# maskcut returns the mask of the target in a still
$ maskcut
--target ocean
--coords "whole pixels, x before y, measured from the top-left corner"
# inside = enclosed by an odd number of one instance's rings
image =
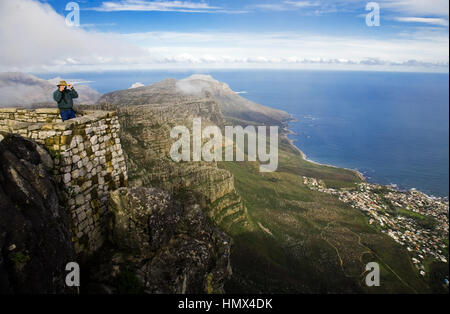
[[[338,71],[242,70],[212,71],[136,71],[57,74],[59,73],[34,74],[39,77],[47,79],[60,75],[65,78],[89,81],[89,85],[102,93],[128,88],[135,82],[151,84],[166,78],[183,78],[195,73],[211,74],[215,79],[225,82],[242,96],[259,103],[289,112],[297,120],[289,125],[294,134],[290,136],[309,159],[321,163],[359,170],[370,182],[382,184],[395,184],[401,189],[415,188],[430,195],[449,196],[449,74]]]

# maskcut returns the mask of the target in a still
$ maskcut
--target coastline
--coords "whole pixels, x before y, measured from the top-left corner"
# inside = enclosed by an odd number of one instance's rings
[[[363,182],[367,182],[366,179],[362,173],[355,169],[340,167],[334,165],[321,163],[308,159],[306,155],[300,148],[295,145],[295,140],[288,138],[289,133],[290,134],[297,134],[288,128],[290,127],[286,124],[283,129],[283,133],[282,135],[299,154],[301,155],[302,159],[315,164],[334,168],[344,169],[355,173]],[[293,118],[285,122],[295,122],[298,121],[294,118]]]
[[[295,135],[296,133],[289,129],[288,122],[299,122],[291,114],[291,119],[284,121],[284,125],[282,135],[297,152],[301,155],[302,159],[315,164],[323,166],[348,170],[353,172],[360,178],[362,182],[369,183],[362,173],[357,170],[343,167],[339,167],[334,165],[321,163],[308,159],[306,155],[300,148],[295,145],[295,140],[288,138],[288,135],[293,134]],[[374,182],[372,183],[377,185],[389,187],[399,191],[406,192],[414,190],[419,192],[425,195],[430,198],[449,200],[449,196],[436,196],[423,192],[416,188],[404,189],[399,189],[396,184],[387,185]]]

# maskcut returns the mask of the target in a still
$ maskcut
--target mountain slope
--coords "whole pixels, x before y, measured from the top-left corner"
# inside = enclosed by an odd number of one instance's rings
[[[98,103],[114,104],[119,106],[132,105],[175,103],[205,99],[209,98],[217,102],[222,113],[226,117],[257,123],[280,125],[290,118],[289,114],[281,110],[277,110],[248,100],[231,90],[227,84],[219,82],[208,75],[193,75],[189,77],[181,80],[169,79],[147,86],[140,87],[108,93],[104,95],[99,99]]]
[[[209,210],[211,218],[233,238],[231,261],[233,272],[232,280],[224,287],[228,293],[403,293],[426,292],[428,288],[415,269],[406,250],[371,225],[361,212],[327,194],[311,190],[303,184],[302,176],[321,178],[327,185],[352,189],[361,179],[356,172],[309,162],[289,143],[284,134],[280,134],[279,144],[279,167],[275,173],[259,173],[257,162],[221,162],[217,163],[193,162],[174,163],[167,154],[172,144],[169,134],[171,128],[176,125],[184,125],[191,129],[193,117],[202,117],[202,126],[213,124],[223,127],[224,122],[243,125],[262,123],[278,123],[282,125],[289,115],[257,106],[253,107],[244,99],[230,90],[223,84],[203,76],[193,76],[185,80],[167,80],[148,86],[106,94],[99,101],[99,108],[117,108],[123,130],[121,140],[128,157],[128,167],[132,184],[147,186],[157,186],[171,191],[184,202],[199,201]],[[369,288],[364,284],[365,264],[373,260],[380,264],[383,283],[381,287]]]
[[[242,228],[246,230],[251,227],[248,221],[246,209],[242,204],[241,199],[234,186],[234,177],[229,171],[219,168],[215,162],[174,162],[170,156],[170,149],[175,140],[170,137],[171,128],[177,125],[185,126],[192,130],[192,118],[200,117],[203,128],[209,125],[223,126],[223,117],[217,103],[211,98],[200,99],[196,98],[178,102],[170,102],[141,105],[124,105],[120,106],[101,104],[88,107],[95,109],[113,109],[117,111],[121,126],[121,141],[126,155],[129,182],[132,186],[159,187],[174,194],[176,198],[186,204],[200,204],[202,208],[209,213],[210,218],[218,224],[226,231],[236,228]],[[114,95],[119,103],[122,92]],[[143,98],[142,103],[148,103]]]
[[[18,135],[7,135],[0,143],[0,294],[75,293],[75,289],[65,286],[65,278],[67,274],[65,270],[66,264],[75,260],[75,254],[67,213],[59,197],[60,191],[51,174],[53,161],[46,150],[31,140],[25,139]]]
[[[284,142],[279,149],[280,164],[278,170],[272,173],[260,173],[256,165],[249,162],[237,163],[223,162],[218,165],[234,174],[236,188],[248,210],[249,219],[256,224],[257,228],[251,232],[242,232],[231,234],[234,241],[231,258],[233,273],[232,280],[225,286],[226,292],[237,293],[423,293],[429,292],[427,285],[413,265],[406,249],[370,224],[364,214],[328,194],[310,190],[302,181],[303,174],[324,178],[326,182],[350,189],[360,180],[355,173],[344,169],[334,168],[310,163]],[[365,265],[370,262],[378,262],[381,270],[381,287],[366,287],[365,282]]]

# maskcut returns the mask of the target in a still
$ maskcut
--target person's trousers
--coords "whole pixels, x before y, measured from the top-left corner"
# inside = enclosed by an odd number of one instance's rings
[[[76,118],[76,117],[75,113],[73,109],[63,110],[61,108],[60,113],[60,115],[63,122],[70,119]]]

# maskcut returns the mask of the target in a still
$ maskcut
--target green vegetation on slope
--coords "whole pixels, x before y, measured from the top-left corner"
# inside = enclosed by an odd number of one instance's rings
[[[423,215],[419,213],[405,209],[401,208],[399,208],[397,212],[397,214],[415,220],[422,228],[429,229],[434,229],[436,225],[436,220],[432,217]]]
[[[302,182],[302,175],[323,179],[327,185],[349,188],[361,180],[354,171],[320,165],[307,161],[283,138],[280,143],[278,171],[273,173],[260,173],[256,162],[223,162],[219,165],[235,175],[235,185],[248,211],[254,231],[233,227],[230,232],[234,240],[232,256],[233,278],[225,287],[228,293],[236,292],[327,293],[412,293],[429,291],[425,281],[420,277],[411,262],[407,251],[387,236],[368,224],[366,216],[330,195],[308,189]],[[381,287],[366,287],[365,282],[365,264],[373,261],[379,263],[381,271]]]

